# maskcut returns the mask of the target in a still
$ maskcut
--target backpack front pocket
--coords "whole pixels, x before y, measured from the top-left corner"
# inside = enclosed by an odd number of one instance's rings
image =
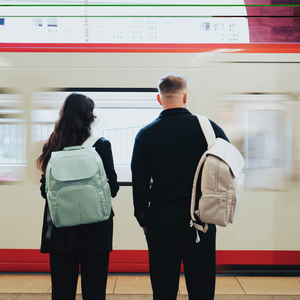
[[[57,209],[59,221],[61,225],[60,227],[65,227],[98,222],[102,220],[103,215],[101,211],[99,202],[100,198],[98,191],[92,186],[86,185],[81,186],[75,186],[67,187],[61,190],[57,195],[57,202],[58,204]]]
[[[199,202],[200,220],[205,223],[209,223],[214,224],[221,226],[225,226],[228,224],[228,220],[230,212],[230,207],[226,198],[226,196],[218,195],[210,194],[212,195],[206,195],[202,197],[201,198]]]

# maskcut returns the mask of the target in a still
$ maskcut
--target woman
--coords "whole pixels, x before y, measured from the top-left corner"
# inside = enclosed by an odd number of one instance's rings
[[[50,239],[46,237],[48,227],[47,222],[47,215],[48,205],[46,200],[44,215],[42,234],[41,249],[41,253],[50,253],[50,263],[52,286],[52,300],[74,300],[76,296],[76,291],[79,269],[79,264],[81,268],[82,295],[84,300],[105,299],[109,258],[109,254],[112,250],[113,218],[114,214],[112,210],[109,220],[102,222],[77,226],[60,228],[53,227]],[[93,100],[86,96],[78,93],[73,93],[66,98],[62,107],[53,132],[44,146],[42,155],[37,159],[37,166],[43,173],[41,180],[41,194],[46,199],[45,186],[45,174],[48,162],[53,151],[59,151],[69,146],[82,145],[91,134],[91,125],[96,117],[93,115],[94,104]],[[115,197],[119,189],[117,178],[114,168],[113,160],[110,142],[103,138],[99,138],[94,145],[94,146],[101,158],[107,175],[111,191],[111,196]]]

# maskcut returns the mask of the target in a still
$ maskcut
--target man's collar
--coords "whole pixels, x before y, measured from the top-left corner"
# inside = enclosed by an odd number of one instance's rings
[[[170,109],[166,109],[161,112],[159,116],[159,117],[163,117],[169,115],[179,114],[186,113],[191,113],[185,108],[172,108]]]

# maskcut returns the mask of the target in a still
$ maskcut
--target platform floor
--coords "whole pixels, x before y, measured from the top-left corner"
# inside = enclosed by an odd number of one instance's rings
[[[300,277],[249,277],[243,276],[239,277],[221,276],[217,276],[216,281],[216,300],[300,300]],[[34,299],[51,300],[51,282],[49,274],[37,274],[33,275],[23,274],[0,274],[0,300],[30,300]],[[152,292],[150,283],[150,279],[148,275],[111,275],[108,277],[107,294],[107,300],[152,300]],[[180,281],[178,300],[183,300],[188,299],[184,276],[181,276]],[[82,299],[81,294],[81,285],[79,279],[77,293],[78,291],[77,300]]]

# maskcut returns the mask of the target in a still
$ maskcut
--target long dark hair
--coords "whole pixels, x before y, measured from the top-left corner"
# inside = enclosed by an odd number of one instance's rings
[[[71,93],[65,100],[59,113],[59,117],[55,124],[54,130],[47,141],[44,146],[42,155],[37,159],[36,164],[38,169],[45,173],[48,161],[50,160],[51,152],[63,150],[64,147],[70,146],[81,145],[91,134],[91,125],[96,117],[93,113],[94,105],[93,100],[85,95],[77,93]]]

